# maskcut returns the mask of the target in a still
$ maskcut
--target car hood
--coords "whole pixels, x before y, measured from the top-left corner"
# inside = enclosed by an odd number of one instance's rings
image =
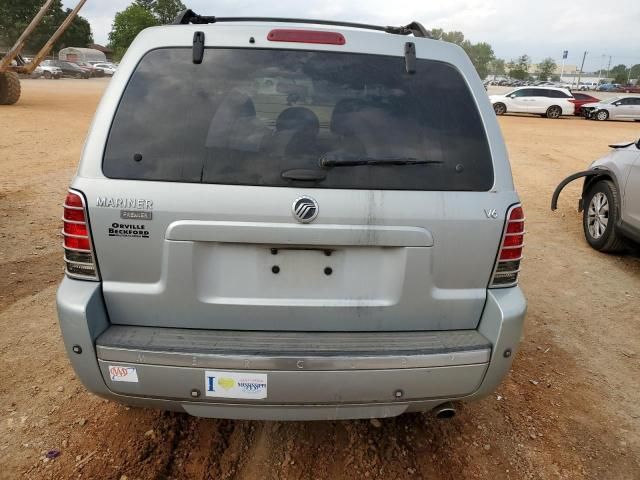
[[[489,98],[492,103],[499,100],[503,100],[507,97],[504,95],[490,95]]]
[[[591,102],[582,105],[582,108],[590,108],[588,107],[597,108],[601,108],[605,106],[605,105],[610,106],[610,104],[604,104],[601,102]]]

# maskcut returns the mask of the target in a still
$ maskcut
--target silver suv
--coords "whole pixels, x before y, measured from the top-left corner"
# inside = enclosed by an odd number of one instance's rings
[[[566,185],[579,178],[584,178],[581,198],[578,203],[578,210],[583,212],[583,228],[585,237],[590,246],[599,251],[612,253],[626,249],[629,240],[640,244],[640,140],[634,142],[609,145],[613,150],[603,157],[593,162],[588,170],[578,172],[567,177],[558,185],[552,197],[551,208],[556,211],[559,196]]]
[[[92,392],[124,403],[182,411],[196,416],[253,419],[321,419],[387,417],[410,411],[435,409],[441,417],[455,413],[450,401],[479,399],[493,391],[508,371],[521,336],[527,301],[517,285],[525,223],[500,130],[480,79],[462,48],[428,38],[419,23],[397,28],[303,20],[238,20],[198,16],[187,10],[174,25],[145,29],[132,44],[100,103],[64,206],[65,276],[57,295],[59,318],[67,350],[79,378]]]

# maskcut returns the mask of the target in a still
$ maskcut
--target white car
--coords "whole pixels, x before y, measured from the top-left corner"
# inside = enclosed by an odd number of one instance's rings
[[[608,120],[631,120],[640,121],[640,97],[636,96],[626,96],[624,97],[616,97],[594,103],[587,103],[582,106],[583,116],[588,119],[603,121]]]
[[[61,68],[53,65],[50,62],[46,61],[42,63],[38,66],[42,71],[42,76],[46,79],[59,79],[63,77],[63,73]]]
[[[579,85],[578,89],[582,91],[593,90],[595,91],[599,83],[595,82],[581,82]]]
[[[107,63],[94,63],[93,65],[94,67],[102,69],[104,72],[105,76],[111,76],[115,73],[116,69],[116,68],[113,64]]]
[[[547,86],[541,87],[534,87],[529,86],[517,88],[504,95],[492,95],[489,97],[492,104],[497,115],[502,115],[506,113],[524,113],[539,114],[548,118],[556,119],[563,115],[573,115],[575,110],[574,99],[570,91],[564,88],[559,88]]]

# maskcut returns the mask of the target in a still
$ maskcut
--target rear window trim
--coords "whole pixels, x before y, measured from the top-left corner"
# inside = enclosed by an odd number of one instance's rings
[[[176,49],[191,50],[192,46],[179,45],[175,46],[166,45],[161,47],[155,47],[146,51],[139,57],[119,94],[115,108],[111,111],[111,117],[100,157],[100,173],[109,180],[155,182],[160,184],[169,183],[204,185],[222,185],[232,187],[283,188],[287,189],[296,188],[302,188],[298,185],[284,186],[244,185],[195,182],[186,182],[182,180],[163,180],[138,178],[134,179],[121,178],[108,176],[104,171],[104,164],[108,142],[118,110],[135,73],[144,59],[151,53],[155,51]],[[337,188],[333,187],[325,188],[310,184],[304,185],[304,189],[371,191],[407,191],[460,192],[494,192],[496,187],[496,167],[494,145],[489,134],[485,120],[476,94],[467,76],[454,63],[423,57],[417,57],[417,60],[426,60],[439,63],[454,69],[463,80],[468,90],[481,122],[489,153],[491,168],[491,186],[485,190],[461,190],[443,189],[421,190],[410,190],[399,188]],[[328,53],[370,56],[386,58],[404,58],[404,53],[397,55],[375,54],[360,52],[331,50],[319,48],[297,48],[293,47],[285,48],[234,46],[205,46],[205,50],[217,50],[278,51]]]

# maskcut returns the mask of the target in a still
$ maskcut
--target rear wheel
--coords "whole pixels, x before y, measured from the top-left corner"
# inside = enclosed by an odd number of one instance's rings
[[[9,105],[14,104],[19,100],[21,91],[19,76],[14,72],[8,71],[0,73],[0,105]]]
[[[505,104],[501,103],[497,103],[493,105],[496,115],[503,115],[506,113],[507,109]]]
[[[609,116],[609,113],[605,110],[601,110],[596,113],[595,118],[600,121],[604,121],[608,120]]]
[[[609,180],[602,180],[593,185],[586,194],[583,215],[583,226],[585,237],[591,247],[602,252],[616,252],[624,249],[624,241],[616,231],[615,227],[619,219],[619,197],[617,189],[614,183]]]
[[[51,72],[47,71],[46,72],[45,70],[43,75],[45,79],[51,79],[52,77],[52,76]]]
[[[557,119],[562,115],[562,111],[561,107],[557,106],[553,106],[549,107],[546,112],[546,117],[550,119]]]

